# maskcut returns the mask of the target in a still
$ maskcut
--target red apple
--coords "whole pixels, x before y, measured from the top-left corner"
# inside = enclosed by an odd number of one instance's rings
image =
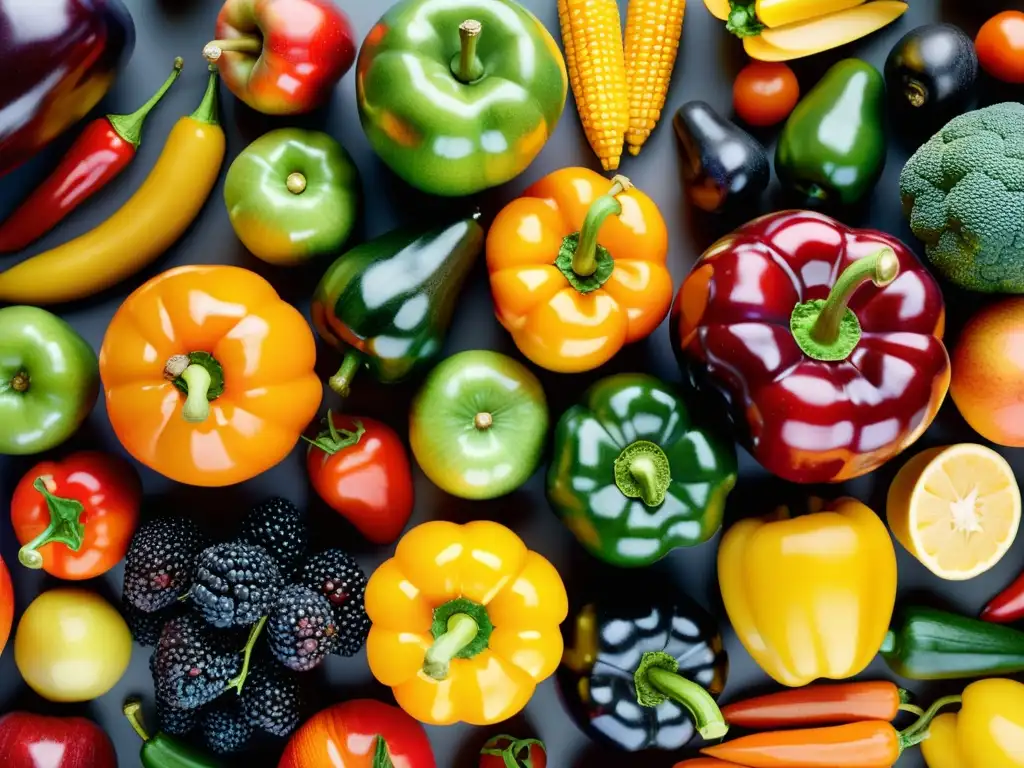
[[[117,768],[116,754],[109,738],[96,724],[83,718],[73,717],[52,717],[23,712],[13,712],[0,717],[0,755],[3,768]]]

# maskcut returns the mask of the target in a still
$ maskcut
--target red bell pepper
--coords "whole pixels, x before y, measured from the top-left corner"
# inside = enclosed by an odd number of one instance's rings
[[[232,93],[256,111],[272,115],[288,115],[308,112],[327,101],[337,83],[354,63],[356,48],[352,29],[347,16],[330,0],[226,0],[218,16],[215,30],[217,38],[204,47],[203,54],[208,60],[217,64],[224,82]]]
[[[1012,623],[1024,617],[1024,572],[1018,578],[986,605],[981,614],[980,618],[985,621],[996,623]]]
[[[348,520],[370,541],[377,544],[393,543],[398,538],[410,518],[414,502],[414,489],[409,459],[405,448],[396,432],[387,425],[373,419],[334,415],[328,412],[325,429],[313,440],[308,440],[307,470],[314,489],[329,506]]]
[[[19,562],[26,567],[43,570],[60,579],[77,580],[93,578],[108,571],[124,558],[138,521],[142,495],[141,482],[133,466],[120,457],[93,451],[83,451],[70,455],[61,462],[44,461],[31,468],[16,486],[11,503],[11,516],[16,537],[22,546],[18,554]]]
[[[905,245],[881,231],[851,229],[825,215],[804,211],[785,211],[755,219],[714,244],[698,261],[678,292],[672,320],[673,343],[691,384],[724,399],[740,439],[766,469],[787,480],[804,483],[841,482],[870,472],[912,444],[929,426],[946,395],[950,378],[950,361],[942,341],[945,307],[938,283]]]
[[[143,124],[147,116],[179,76],[184,61],[179,57],[174,60],[173,71],[158,91],[144,104],[132,114],[104,116],[88,123],[55,169],[0,226],[0,253],[14,252],[22,249],[49,231],[80,205],[118,176],[134,158],[140,144]]]
[[[479,768],[547,768],[547,763],[546,749],[544,743],[537,739],[519,739],[506,735],[498,735],[489,739],[481,750]]]

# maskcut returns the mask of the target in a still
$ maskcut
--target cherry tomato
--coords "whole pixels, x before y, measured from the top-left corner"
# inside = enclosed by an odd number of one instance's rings
[[[396,432],[386,425],[373,419],[333,415],[328,411],[327,428],[312,441],[307,456],[307,470],[314,489],[329,506],[351,522],[370,541],[379,544],[393,543],[399,537],[411,515],[414,497],[412,475],[406,450]]]
[[[545,745],[537,739],[519,739],[506,735],[498,735],[487,741],[481,751],[479,768],[546,768],[547,762]]]
[[[61,588],[44,592],[28,606],[17,627],[14,642],[15,663],[25,682],[40,696],[54,702],[82,702],[101,697],[115,685],[127,669],[132,649],[132,638],[126,623],[117,610],[95,593],[79,589]]]
[[[1024,11],[1005,11],[989,19],[981,28],[975,41],[975,45],[981,66],[989,75],[999,80],[1016,84],[1024,84]]]
[[[93,578],[107,572],[123,559],[138,521],[142,495],[141,483],[133,466],[120,457],[93,451],[73,453],[61,462],[45,461],[34,466],[24,475],[15,489],[11,504],[11,515],[16,536],[22,545],[18,561],[30,568],[40,568],[61,579],[78,580]]]
[[[10,634],[10,630],[13,622],[14,604],[13,589],[9,573],[2,558],[0,558],[0,655],[2,653]]]
[[[784,120],[792,111],[799,100],[800,92],[798,81],[790,67],[783,63],[777,63],[754,61],[743,68],[736,78],[733,89],[734,109],[737,115],[746,123],[753,126],[772,126]]]

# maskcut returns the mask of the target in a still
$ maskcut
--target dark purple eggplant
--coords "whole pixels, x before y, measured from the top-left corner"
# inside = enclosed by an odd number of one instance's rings
[[[120,0],[0,0],[0,71],[5,75],[0,80],[0,176],[24,162],[88,113],[109,90],[117,69],[130,55],[134,47],[135,29],[131,16]]]
[[[973,88],[978,72],[978,60],[972,40],[963,30],[951,24],[930,24],[911,30],[897,43],[889,54],[885,66],[885,76],[887,91],[899,124],[903,121],[912,121],[906,128],[931,130],[936,124],[944,123],[967,109],[973,94]]]
[[[770,168],[767,154],[759,142],[742,129],[719,115],[705,102],[692,101],[683,105],[676,113],[673,123],[682,159],[682,176],[688,199],[700,209],[714,213],[720,213],[761,194],[770,181]]]

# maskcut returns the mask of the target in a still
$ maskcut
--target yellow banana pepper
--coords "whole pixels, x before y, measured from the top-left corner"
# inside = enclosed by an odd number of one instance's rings
[[[727,531],[722,540],[718,556],[718,573],[726,613],[744,646],[765,672],[780,684],[793,687],[803,686],[819,678],[844,679],[861,673],[878,651],[889,627],[895,602],[897,573],[895,552],[886,527],[874,512],[853,498],[842,498],[810,514],[789,519],[784,508],[775,517],[742,520]]]
[[[922,744],[922,753],[929,768],[1024,768],[1024,684],[1007,679],[996,678],[978,681],[965,688],[962,695],[962,708],[958,714],[947,713],[936,718],[929,727],[929,736]]]
[[[366,609],[372,624],[367,643],[368,662],[375,679],[392,688],[396,700],[405,711],[424,723],[442,725],[463,721],[475,725],[487,725],[503,721],[523,710],[538,684],[557,670],[564,647],[559,625],[567,618],[568,602],[565,588],[555,568],[542,556],[527,549],[521,539],[507,527],[486,520],[463,525],[436,520],[411,529],[398,543],[394,557],[383,563],[370,578],[365,595]]]

